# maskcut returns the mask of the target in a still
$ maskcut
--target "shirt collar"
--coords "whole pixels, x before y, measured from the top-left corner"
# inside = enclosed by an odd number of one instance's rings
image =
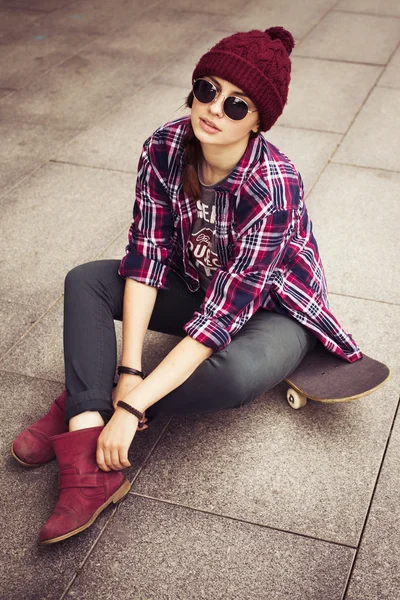
[[[250,139],[245,152],[240,160],[224,181],[215,188],[218,191],[222,191],[231,193],[235,193],[238,188],[246,181],[254,167],[259,161],[262,154],[262,146],[261,133],[256,138]]]
[[[217,191],[233,193],[244,183],[252,171],[254,166],[259,162],[263,152],[263,137],[261,133],[254,138],[250,139],[245,152],[235,167],[222,183],[213,188]],[[190,117],[187,117],[186,126],[188,126],[190,122]]]

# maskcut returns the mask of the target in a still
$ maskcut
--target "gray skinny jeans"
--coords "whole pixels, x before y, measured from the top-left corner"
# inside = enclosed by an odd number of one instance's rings
[[[178,415],[199,413],[239,407],[249,403],[260,394],[272,388],[289,375],[315,345],[316,337],[289,316],[259,309],[234,337],[229,345],[203,362],[183,384],[162,398],[145,412],[149,420],[158,415]],[[66,404],[66,422],[74,416],[88,410],[100,412],[106,423],[112,415],[112,392],[116,367],[117,351],[114,320],[122,320],[125,280],[118,275],[119,260],[99,260],[75,267],[67,275],[65,281],[64,314],[64,352],[67,399]],[[167,281],[169,290],[159,290],[149,326],[150,330],[182,337],[186,335],[183,327],[199,308],[204,298],[204,291],[190,292],[180,276],[170,270]]]

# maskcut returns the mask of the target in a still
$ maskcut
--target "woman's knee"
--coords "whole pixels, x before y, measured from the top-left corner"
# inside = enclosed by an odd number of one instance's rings
[[[71,290],[75,290],[81,288],[97,288],[102,285],[102,282],[111,280],[110,278],[115,277],[116,282],[119,279],[118,272],[119,261],[109,260],[98,260],[76,266],[67,273],[64,286],[66,294]]]

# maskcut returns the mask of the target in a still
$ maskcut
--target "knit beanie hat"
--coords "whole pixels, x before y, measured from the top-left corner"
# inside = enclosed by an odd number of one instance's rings
[[[291,62],[289,56],[295,44],[293,37],[290,32],[282,27],[271,27],[264,32],[257,30],[236,33],[221,40],[205,54],[200,59],[193,73],[193,80],[209,75],[217,76],[241,88],[255,104],[260,116],[260,131],[268,131],[282,113],[287,100],[291,69]]]

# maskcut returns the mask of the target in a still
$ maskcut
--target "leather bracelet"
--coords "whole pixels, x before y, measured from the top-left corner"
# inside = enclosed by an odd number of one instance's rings
[[[117,401],[117,406],[122,408],[129,412],[135,416],[139,419],[139,421],[143,420],[143,414],[138,410],[133,407],[127,403],[123,401]]]
[[[137,375],[141,377],[142,377],[143,380],[145,377],[145,373],[141,371],[129,367],[123,366],[119,366],[117,370],[118,374],[126,374]]]

